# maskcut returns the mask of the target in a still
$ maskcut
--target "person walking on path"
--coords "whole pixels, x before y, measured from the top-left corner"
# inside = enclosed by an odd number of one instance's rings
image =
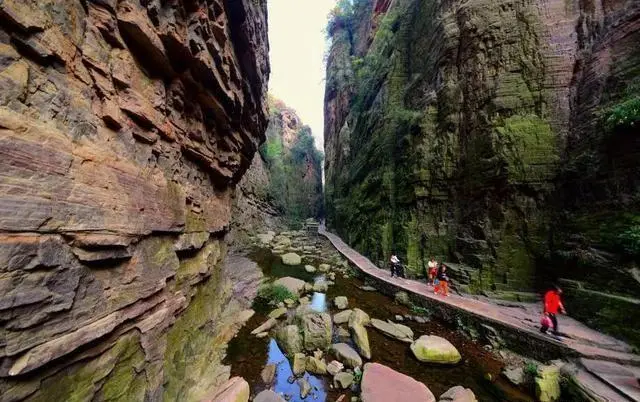
[[[433,255],[428,263],[428,273],[427,271],[428,276],[428,280],[427,284],[432,286],[436,277],[438,268],[438,264]]]
[[[566,311],[561,300],[562,290],[559,286],[554,286],[554,288],[550,290],[545,293],[543,301],[544,305],[543,310],[543,314],[549,317],[551,321],[553,328],[552,333],[558,336],[558,327],[557,316],[558,312],[566,314]],[[540,329],[541,333],[546,333],[549,327],[543,324]]]
[[[397,256],[393,252],[390,259],[390,263],[391,277],[398,276],[399,269],[398,266],[400,262],[400,261]]]
[[[434,290],[434,294],[440,293],[444,296],[449,296],[448,290],[449,282],[449,278],[446,272],[446,265],[442,264],[438,273],[437,276],[438,283],[436,285]]]

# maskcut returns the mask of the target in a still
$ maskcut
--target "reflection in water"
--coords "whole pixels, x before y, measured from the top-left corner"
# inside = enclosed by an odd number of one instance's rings
[[[293,375],[291,365],[287,358],[280,349],[274,339],[271,339],[268,346],[268,359],[267,364],[276,364],[277,366],[273,389],[278,393],[291,396],[290,402],[316,401],[325,401],[327,396],[325,389],[325,383],[323,379],[305,373],[304,378],[308,381],[312,388],[311,393],[303,400],[300,396],[300,388],[297,382],[289,383],[288,379]]]
[[[314,292],[311,302],[310,306],[312,310],[319,312],[323,312],[327,311],[326,298],[326,294],[324,293]]]

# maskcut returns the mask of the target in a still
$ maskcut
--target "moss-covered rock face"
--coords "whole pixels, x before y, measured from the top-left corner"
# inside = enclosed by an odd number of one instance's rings
[[[563,277],[578,277],[596,285],[601,280],[602,264],[613,264],[617,274],[604,279],[613,291],[640,295],[640,283],[632,261],[639,255],[638,204],[637,124],[639,120],[637,94],[640,67],[638,26],[633,23],[639,12],[630,1],[619,1],[602,15],[597,0],[570,7],[563,1],[435,1],[399,0],[387,10],[376,10],[372,1],[359,1],[344,9],[337,9],[330,24],[332,44],[328,59],[325,110],[326,222],[345,239],[375,262],[385,262],[395,250],[415,274],[422,274],[429,257],[458,262],[474,269],[469,289],[530,290],[540,283]],[[621,208],[634,219],[621,219]],[[583,60],[574,69],[577,54]]]

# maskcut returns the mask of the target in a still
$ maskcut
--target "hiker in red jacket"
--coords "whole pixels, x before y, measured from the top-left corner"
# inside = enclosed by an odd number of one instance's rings
[[[550,318],[553,326],[553,333],[557,335],[558,333],[558,324],[556,314],[557,316],[558,312],[566,314],[566,310],[565,310],[561,300],[562,289],[558,286],[554,286],[554,288],[546,292],[544,296],[544,309],[543,314]],[[548,326],[542,325],[540,329],[542,333],[546,333],[548,329]]]

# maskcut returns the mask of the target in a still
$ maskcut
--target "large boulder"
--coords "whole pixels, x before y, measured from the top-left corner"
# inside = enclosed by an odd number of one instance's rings
[[[413,331],[408,327],[404,325],[391,322],[386,322],[375,318],[371,320],[371,325],[386,335],[404,342],[411,343],[413,342]]]
[[[477,402],[475,395],[472,390],[465,388],[461,386],[454,386],[440,396],[438,402]]]
[[[316,272],[316,268],[314,266],[310,265],[305,265],[305,267],[304,268],[307,273],[312,273]]]
[[[369,322],[369,317],[361,309],[354,309],[354,310],[349,319],[349,328],[353,339],[361,356],[367,359],[371,359],[371,351],[367,331],[363,324]]]
[[[361,384],[361,396],[362,402],[435,402],[436,400],[433,394],[423,383],[419,382],[408,376],[398,372],[386,366],[376,363],[367,363],[364,367],[364,371]]]
[[[303,262],[301,258],[298,254],[294,253],[286,253],[281,256],[281,257],[283,264],[288,265],[294,266],[295,265],[299,265]]]
[[[306,368],[307,356],[303,353],[295,353],[293,357],[292,370],[293,374],[297,376],[304,374]]]
[[[352,373],[344,372],[339,372],[334,376],[333,383],[334,387],[340,389],[346,389],[350,387],[354,380],[354,376]]]
[[[305,282],[299,279],[291,277],[284,277],[280,278],[273,282],[273,285],[278,285],[286,287],[292,294],[300,295],[303,290],[305,286]]]
[[[362,360],[358,353],[350,346],[345,343],[340,343],[336,344],[333,344],[331,348],[334,354],[338,360],[347,366],[353,368],[362,366]]]
[[[253,401],[254,402],[286,402],[284,398],[283,398],[277,393],[271,390],[265,390],[256,395],[256,396]]]
[[[291,356],[302,351],[303,347],[302,337],[299,330],[298,326],[294,325],[288,325],[279,329],[276,333],[276,340],[278,344],[283,351],[286,355]]]
[[[333,320],[335,324],[343,324],[348,322],[350,317],[352,313],[352,310],[345,310],[338,313],[337,313],[333,316]]]
[[[302,318],[303,346],[307,351],[313,351],[317,349],[324,350],[330,346],[332,337],[332,327],[331,318],[328,313],[321,313],[313,312],[305,314]]]
[[[366,326],[370,324],[370,319],[369,315],[362,310],[358,308],[354,308],[350,316],[349,321],[349,326],[356,325],[360,324],[358,325]]]
[[[333,303],[334,301],[334,306],[339,309],[342,310],[346,309],[348,306],[348,301],[347,297],[343,296],[338,296],[334,298]]]
[[[456,364],[461,361],[461,356],[458,350],[447,340],[438,336],[428,335],[424,335],[412,343],[410,347],[413,353],[417,359],[423,362],[442,364]]]
[[[308,357],[306,363],[306,371],[314,374],[323,375],[327,373],[327,366],[324,360],[314,357]]]
[[[559,400],[560,396],[560,369],[558,365],[539,366],[537,375],[535,379],[535,388],[536,396],[540,402],[554,402]]]

